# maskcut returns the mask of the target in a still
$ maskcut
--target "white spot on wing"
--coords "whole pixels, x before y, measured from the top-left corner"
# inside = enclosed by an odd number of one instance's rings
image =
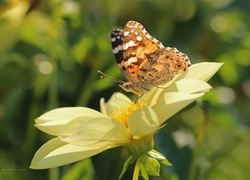
[[[147,34],[147,32],[144,28],[142,31],[143,34]]]
[[[115,42],[116,38],[114,37],[115,38],[111,38],[111,42]]]
[[[122,50],[122,45],[120,45],[118,46],[113,49],[113,53],[116,54],[121,50]]]
[[[142,38],[141,36],[137,36],[136,38],[139,42],[140,40],[141,42]]]
[[[132,57],[128,59],[127,64],[130,64],[134,62],[137,62],[137,57]]]
[[[125,50],[129,48],[130,47],[137,46],[135,42],[132,40],[130,40],[130,41],[124,44],[124,48]]]
[[[127,32],[126,30],[123,35],[126,36],[129,34],[128,30]]]
[[[144,35],[149,39],[151,40],[153,37],[147,33]]]

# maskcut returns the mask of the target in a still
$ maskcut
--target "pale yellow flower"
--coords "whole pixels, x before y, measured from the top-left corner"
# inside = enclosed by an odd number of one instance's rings
[[[155,159],[162,161],[167,160],[160,154],[153,150],[154,144],[153,137],[156,131],[163,127],[165,121],[186,106],[202,96],[212,87],[206,82],[215,74],[222,64],[220,63],[199,63],[191,66],[189,70],[177,76],[171,81],[160,87],[153,88],[149,93],[145,94],[135,103],[123,94],[119,93],[115,93],[108,102],[104,102],[104,98],[100,100],[101,112],[89,108],[81,107],[58,108],[48,112],[39,117],[35,121],[35,126],[41,130],[56,137],[43,145],[36,153],[31,163],[31,168],[38,169],[50,168],[60,166],[81,160],[92,156],[108,149],[120,146],[124,146],[132,157],[129,161],[136,157],[140,157],[140,163],[144,163],[146,168],[149,161],[156,164]],[[140,170],[143,175],[143,167]],[[158,175],[157,173],[152,175]]]

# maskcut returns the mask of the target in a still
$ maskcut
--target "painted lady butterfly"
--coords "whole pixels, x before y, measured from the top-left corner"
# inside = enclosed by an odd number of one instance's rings
[[[123,30],[119,29],[114,29],[111,34],[111,41],[113,52],[119,67],[121,71],[124,76],[128,81],[119,86],[127,92],[131,92],[139,96],[140,96],[149,91],[152,87],[156,87],[169,81],[177,74],[181,73],[189,68],[191,65],[190,61],[186,54],[182,53],[175,48],[168,47],[164,47],[160,41],[149,35],[149,34],[141,24],[135,21],[128,21]]]

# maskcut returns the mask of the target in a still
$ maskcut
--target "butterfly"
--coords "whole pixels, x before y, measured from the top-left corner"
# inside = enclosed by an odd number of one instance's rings
[[[175,48],[171,47],[164,47],[161,42],[156,39],[147,32],[143,26],[143,25],[135,21],[128,21],[123,29],[115,29],[111,32],[111,36],[110,38],[114,55],[118,65],[123,75],[128,81],[120,85],[119,86],[127,92],[131,92],[139,96],[141,96],[152,89],[152,87],[156,87],[169,81],[176,75],[183,72],[187,70],[191,65],[190,61],[187,55],[179,51]]]

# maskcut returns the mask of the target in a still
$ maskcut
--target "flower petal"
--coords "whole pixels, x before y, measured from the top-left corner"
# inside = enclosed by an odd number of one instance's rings
[[[106,104],[104,99],[103,97],[100,101],[100,107],[102,108],[100,108],[102,113],[108,115],[115,111],[122,106],[127,106],[130,102],[131,104],[131,100],[128,97],[121,93],[114,93],[110,99],[109,99],[107,103]]]
[[[163,85],[160,86],[160,88],[154,87],[150,92],[145,94],[140,100],[139,98],[140,104],[146,103],[145,102],[145,101],[149,104],[147,105],[151,105],[155,104],[158,98],[158,97],[165,88],[167,89],[170,86],[181,80],[188,79],[188,78],[201,80],[202,81],[208,81],[219,69],[223,64],[224,63],[220,63],[202,62],[204,63],[200,63],[194,64],[186,71],[180,74],[175,76],[172,80]]]
[[[79,127],[86,122],[91,119],[93,119],[93,117],[86,117],[80,116],[82,117],[78,117],[74,119],[73,119],[67,124],[62,128],[61,129],[60,133],[58,133],[58,137],[59,136],[62,138],[66,138],[76,132]]]
[[[161,99],[164,94],[170,92],[175,92],[186,93],[188,94],[205,92],[211,89],[212,87],[207,83],[203,81],[197,79],[189,78],[184,78],[186,79],[182,79],[173,83],[165,89],[158,88],[155,92],[155,96],[150,99],[150,102],[148,99],[148,105],[152,107],[154,105],[158,102],[158,99]]]
[[[199,63],[193,64],[185,73],[179,74],[181,75],[177,77],[176,81],[183,78],[193,78],[198,79],[204,81],[208,81],[220,68],[223,64],[224,63],[207,62],[201,62],[203,63]]]
[[[88,119],[96,117],[106,117],[106,116],[99,112],[95,110],[89,108],[81,107],[70,107],[66,108],[58,108],[50,111],[42,115],[35,120],[35,126],[46,133],[57,136],[65,125],[72,120],[78,117],[82,117],[83,121],[84,119]]]
[[[128,143],[130,139],[131,135],[130,131],[122,123],[112,118],[107,117],[103,118],[95,118],[87,121],[79,127],[75,133],[68,137],[64,138],[62,137],[63,141],[82,146],[89,146],[93,145],[97,143],[106,142],[110,144],[115,145],[114,144],[119,146]]]
[[[30,168],[35,169],[43,169],[56,167],[64,165],[71,163],[90,157],[99,153],[106,150],[107,149],[112,147],[104,144],[101,146],[83,147],[66,143],[61,141],[59,138],[54,138],[43,145],[36,153],[33,158],[31,163]]]
[[[172,116],[186,106],[194,101],[200,97],[204,95],[204,93],[189,94],[185,93],[169,92],[170,93],[165,93],[152,108],[158,116],[159,120],[160,125],[161,124],[166,120]]]
[[[203,81],[196,79],[190,78],[186,78],[181,80],[180,80],[172,84],[163,91],[162,93],[167,92],[172,92],[189,93],[195,93],[208,91],[208,90],[213,88],[207,83]]]
[[[205,62],[201,62],[203,63],[198,63],[194,64],[186,71],[174,77],[173,80],[170,81],[164,85],[162,86],[166,87],[173,83],[182,79],[189,78],[200,79],[198,80],[204,81],[208,81],[220,68],[223,64],[223,63]]]
[[[143,108],[135,111],[131,116],[128,122],[128,127],[130,130],[132,134],[134,139],[138,139],[144,136],[154,133],[158,129],[160,124],[156,113],[155,113],[153,109],[147,106],[143,106]]]

